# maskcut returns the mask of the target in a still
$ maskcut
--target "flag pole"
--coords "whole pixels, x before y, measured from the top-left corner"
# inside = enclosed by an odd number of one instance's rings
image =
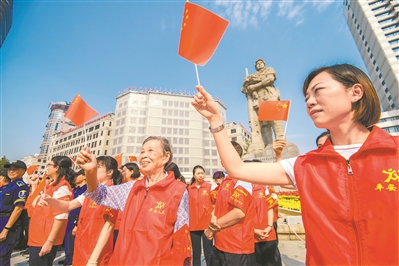
[[[84,128],[84,138],[85,142],[84,143],[84,147],[87,147],[87,139],[86,130],[85,123],[83,124]]]
[[[288,124],[289,117],[290,113],[291,104],[291,100],[289,100],[289,108],[286,122],[284,132],[284,140],[286,137],[286,132]]]
[[[200,87],[200,81],[199,77],[197,64],[194,64],[195,66],[197,81],[197,82]]]

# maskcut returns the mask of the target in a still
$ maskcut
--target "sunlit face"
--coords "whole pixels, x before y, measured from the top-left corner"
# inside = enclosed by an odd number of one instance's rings
[[[9,169],[8,167],[8,175],[11,180],[12,180],[16,178],[22,177],[25,172],[25,170],[21,168],[17,168],[13,166],[12,165]]]
[[[126,181],[131,179],[131,177],[134,171],[133,170],[129,170],[125,165],[122,170],[123,179]]]
[[[224,178],[215,178],[214,180],[217,185],[220,185],[222,183],[223,179]]]
[[[85,181],[86,179],[85,175],[81,174],[82,175],[79,175],[75,177],[75,183],[78,185]]]
[[[97,166],[97,178],[99,182],[103,184],[104,183],[108,181],[111,178],[112,174],[112,170],[107,171],[106,167],[103,163],[99,162]]]
[[[195,179],[197,184],[202,184],[204,180],[204,173],[203,169],[199,168],[196,168],[194,172],[194,175],[193,175]]]
[[[347,89],[343,84],[333,79],[331,75],[326,72],[322,72],[315,77],[309,84],[305,99],[306,102],[307,112],[309,116],[313,121],[316,127],[329,129],[337,126],[345,122],[351,121],[353,116],[352,110],[352,98],[351,89]]]
[[[51,162],[47,164],[47,176],[50,177],[51,180],[55,180],[53,179],[57,178],[58,174],[57,172],[59,168],[59,166],[55,166],[54,162],[52,160]]]
[[[170,152],[164,152],[162,144],[160,140],[155,139],[151,139],[145,143],[142,147],[139,157],[140,168],[142,172],[146,175],[150,175],[151,173],[155,173],[159,171],[163,171],[165,165],[168,161],[170,157]]]
[[[321,147],[325,142],[327,140],[328,136],[326,135],[327,136],[323,136],[318,139],[317,143],[317,147]]]

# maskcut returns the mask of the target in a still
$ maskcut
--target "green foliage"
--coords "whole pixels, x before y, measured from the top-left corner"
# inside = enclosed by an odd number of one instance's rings
[[[243,155],[244,157],[247,153],[248,155],[248,150],[251,143],[250,142],[246,142],[244,147],[243,148]]]
[[[5,170],[4,165],[10,163],[8,159],[4,156],[0,159],[0,171]]]

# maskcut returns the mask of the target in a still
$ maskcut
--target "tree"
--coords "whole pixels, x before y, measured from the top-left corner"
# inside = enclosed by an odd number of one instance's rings
[[[5,164],[9,164],[10,163],[8,159],[4,156],[0,159],[0,171],[3,170],[5,170],[4,166]]]

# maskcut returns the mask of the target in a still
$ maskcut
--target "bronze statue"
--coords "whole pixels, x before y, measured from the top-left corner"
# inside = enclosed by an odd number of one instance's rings
[[[259,121],[258,118],[259,103],[263,101],[269,101],[280,100],[280,94],[278,88],[274,88],[274,82],[276,79],[276,73],[272,67],[266,67],[265,61],[262,59],[258,59],[255,64],[256,73],[246,76],[241,91],[246,95],[248,103],[248,109],[250,126],[252,130],[252,142],[249,148],[249,152],[254,152],[263,150],[267,146],[273,144],[273,136],[272,129],[276,138],[280,138],[284,137],[284,127],[282,121]]]

